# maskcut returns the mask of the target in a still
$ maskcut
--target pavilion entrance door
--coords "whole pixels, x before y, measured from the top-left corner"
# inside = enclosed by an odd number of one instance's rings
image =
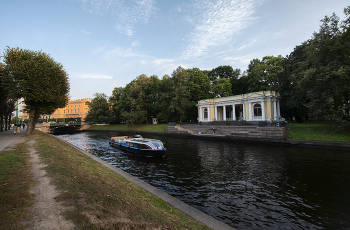
[[[233,120],[233,115],[232,112],[233,114],[233,110],[232,106],[226,106],[226,120]]]
[[[243,117],[243,104],[236,104],[235,106],[235,110],[236,120],[238,120],[238,119]]]

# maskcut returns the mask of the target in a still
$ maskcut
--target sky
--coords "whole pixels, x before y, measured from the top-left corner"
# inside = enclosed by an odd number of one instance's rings
[[[95,93],[103,93],[109,97],[115,87],[123,87],[142,74],[149,76],[156,75],[161,79],[165,75],[171,75],[176,68],[180,66],[186,69],[196,67],[202,70],[210,70],[222,65],[227,65],[246,71],[250,60],[267,56],[289,55],[296,46],[311,38],[313,33],[318,31],[321,24],[320,20],[335,13],[342,19],[344,16],[343,9],[350,5],[349,0],[30,0],[0,0],[0,19],[1,23],[0,42],[0,57],[8,47],[25,49],[47,53],[56,61],[62,64],[69,75],[71,99],[93,98]]]

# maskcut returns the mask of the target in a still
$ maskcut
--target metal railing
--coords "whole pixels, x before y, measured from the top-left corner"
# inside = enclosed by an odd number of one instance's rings
[[[250,121],[240,120],[234,121],[230,120],[232,121],[220,121],[200,122],[181,122],[180,125],[194,125],[213,126],[245,126],[264,127],[286,127],[288,124],[288,122],[280,120],[276,120],[270,121],[271,120],[263,121]],[[168,123],[169,126],[174,126],[177,124],[175,123]]]

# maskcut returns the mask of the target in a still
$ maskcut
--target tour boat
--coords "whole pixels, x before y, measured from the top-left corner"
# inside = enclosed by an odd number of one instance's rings
[[[116,147],[129,152],[135,155],[142,156],[150,157],[161,156],[161,157],[165,155],[166,148],[164,148],[163,144],[160,140],[154,139],[143,138],[143,137],[139,135],[135,135],[134,137],[125,136],[111,137],[111,141],[109,143],[111,146]]]

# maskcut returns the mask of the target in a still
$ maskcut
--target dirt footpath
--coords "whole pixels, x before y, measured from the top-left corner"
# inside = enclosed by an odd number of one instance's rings
[[[62,229],[67,230],[74,229],[75,225],[71,221],[67,221],[62,214],[67,208],[63,206],[58,202],[54,199],[60,194],[56,189],[50,182],[50,178],[46,176],[46,171],[42,169],[47,165],[41,163],[39,156],[34,147],[35,140],[28,141],[29,149],[29,154],[31,157],[30,163],[31,162],[33,176],[36,182],[36,184],[31,188],[30,192],[34,194],[35,198],[34,203],[30,210],[30,218],[33,220],[26,224],[29,230],[53,230]]]

